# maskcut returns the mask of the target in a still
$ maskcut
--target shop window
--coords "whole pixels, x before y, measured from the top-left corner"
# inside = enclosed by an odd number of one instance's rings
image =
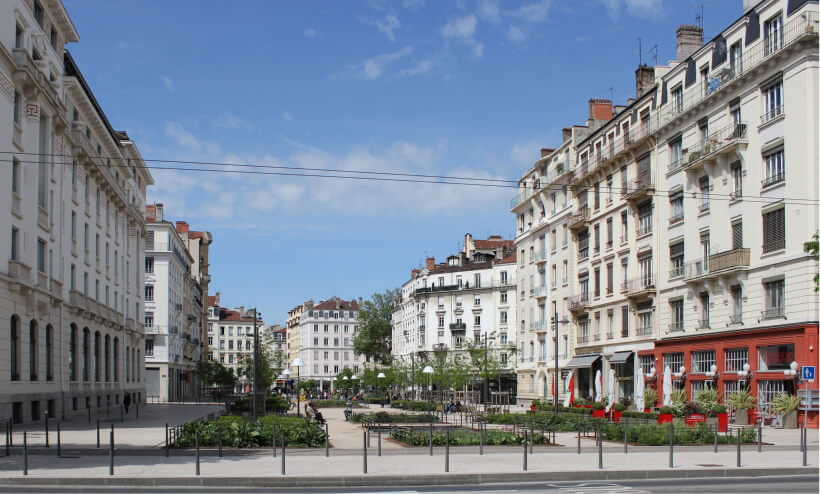
[[[791,362],[795,359],[794,344],[784,344],[780,345],[774,345],[758,347],[758,352],[759,362],[758,367],[759,371],[780,371],[789,369]]]

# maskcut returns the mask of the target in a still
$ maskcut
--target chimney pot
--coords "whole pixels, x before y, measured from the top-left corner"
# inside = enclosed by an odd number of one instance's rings
[[[676,29],[677,39],[677,61],[682,62],[688,58],[702,46],[703,42],[703,31],[701,27],[693,25],[681,25]]]
[[[639,98],[648,92],[650,88],[654,86],[654,67],[651,67],[644,64],[638,67],[636,71],[636,96]]]
[[[429,257],[427,258],[426,259],[426,268],[429,270],[433,270],[435,267],[435,257]]]
[[[593,98],[589,100],[589,120],[596,120],[607,121],[612,118],[612,103],[610,100]]]
[[[189,231],[189,225],[184,221],[177,221],[176,224],[176,228],[177,232],[182,233],[188,233]]]

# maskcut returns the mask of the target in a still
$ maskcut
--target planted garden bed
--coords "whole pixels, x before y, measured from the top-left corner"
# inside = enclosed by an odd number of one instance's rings
[[[378,412],[365,414],[357,413],[350,414],[349,421],[358,423],[368,421],[378,423],[423,423],[438,422],[438,418],[432,414],[413,414],[397,413]]]
[[[282,431],[284,430],[288,447],[317,447],[324,446],[325,435],[324,430],[314,422],[309,422],[304,418],[268,415],[260,418],[255,424],[251,419],[233,416],[223,416],[215,420],[197,420],[183,425],[172,446],[179,448],[189,448],[195,446],[195,434],[199,430],[199,444],[203,447],[216,447],[219,443],[219,430],[221,425],[223,446],[241,448],[271,447],[274,428],[276,428],[277,443],[281,445]]]
[[[425,428],[416,429],[410,428],[396,428],[391,430],[390,437],[403,444],[410,446],[428,446],[430,442],[429,430]],[[524,444],[524,435],[507,431],[486,429],[484,439],[484,445],[519,445]],[[480,445],[480,431],[451,430],[449,434],[449,445],[456,446]],[[444,446],[446,441],[446,433],[441,431],[433,431],[433,446]],[[549,444],[549,437],[536,432],[534,436],[534,444]]]

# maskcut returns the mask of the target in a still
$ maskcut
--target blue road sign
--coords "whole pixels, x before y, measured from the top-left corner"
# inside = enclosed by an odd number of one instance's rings
[[[813,366],[801,366],[801,379],[805,381],[813,382],[815,379],[815,372],[816,368]]]

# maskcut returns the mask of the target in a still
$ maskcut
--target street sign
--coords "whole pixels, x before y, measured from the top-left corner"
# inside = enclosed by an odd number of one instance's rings
[[[815,378],[815,372],[816,368],[813,366],[801,366],[801,380],[810,382],[814,382]]]

